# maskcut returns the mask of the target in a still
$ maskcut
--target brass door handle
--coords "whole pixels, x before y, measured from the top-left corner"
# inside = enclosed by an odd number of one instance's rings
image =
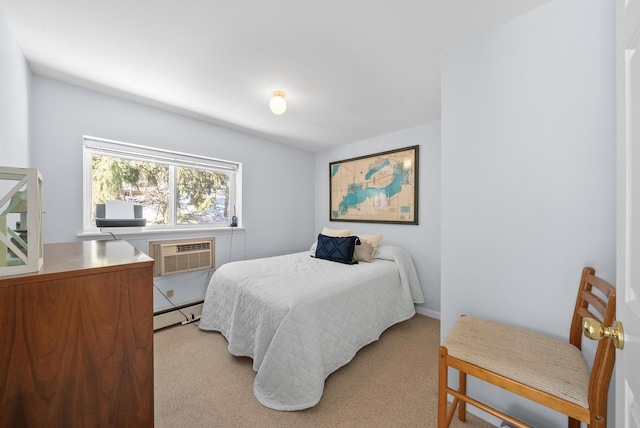
[[[605,337],[608,337],[612,339],[615,347],[622,350],[624,346],[624,332],[622,323],[618,321],[614,321],[612,327],[605,327],[599,322],[593,318],[585,317],[583,320],[583,334],[590,339],[599,340]]]

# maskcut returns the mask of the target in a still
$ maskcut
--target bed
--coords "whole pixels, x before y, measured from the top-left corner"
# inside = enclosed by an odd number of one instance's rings
[[[415,313],[414,303],[423,303],[424,299],[411,256],[404,248],[382,244],[377,250],[371,263],[348,265],[310,257],[309,251],[273,257],[228,263],[216,270],[208,286],[199,327],[204,330],[220,331],[227,340],[230,353],[237,356],[247,356],[253,358],[253,369],[257,372],[253,388],[255,397],[264,406],[277,410],[293,411],[315,406],[321,400],[325,380],[331,373],[349,362],[362,347],[378,339],[382,332],[392,325],[411,318]]]

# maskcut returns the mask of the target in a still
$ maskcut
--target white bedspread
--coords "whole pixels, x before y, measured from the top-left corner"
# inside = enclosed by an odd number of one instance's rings
[[[424,299],[410,255],[402,247],[380,246],[373,262],[347,265],[310,257],[308,252],[225,264],[215,272],[207,290],[200,326],[204,330],[219,330],[227,339],[232,355],[253,357],[253,368],[257,373],[254,383],[254,393],[259,402],[267,407],[278,410],[299,410],[315,406],[322,396],[325,380],[329,374],[349,362],[362,347],[378,339],[383,331],[394,324],[412,317],[415,313],[414,303],[423,303]]]

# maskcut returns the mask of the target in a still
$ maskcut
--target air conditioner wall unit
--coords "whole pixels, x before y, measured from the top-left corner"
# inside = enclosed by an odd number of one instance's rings
[[[155,259],[154,270],[154,276],[161,276],[200,270],[213,269],[215,264],[215,240],[212,236],[211,238],[198,238],[178,240],[162,241],[157,241],[149,242],[149,256]]]

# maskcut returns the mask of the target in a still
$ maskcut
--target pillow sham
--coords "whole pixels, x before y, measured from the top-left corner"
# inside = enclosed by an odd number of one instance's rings
[[[346,237],[350,236],[351,229],[333,229],[326,227],[324,227],[322,232],[320,233],[323,235],[331,237]]]
[[[359,240],[357,236],[339,237],[333,237],[319,234],[316,249],[315,258],[318,258],[333,261],[346,264],[357,264],[358,260],[354,260],[354,253],[356,244]]]
[[[360,245],[355,245],[354,258],[359,262],[372,262],[374,251],[373,247],[369,242],[364,240],[360,240]]]

